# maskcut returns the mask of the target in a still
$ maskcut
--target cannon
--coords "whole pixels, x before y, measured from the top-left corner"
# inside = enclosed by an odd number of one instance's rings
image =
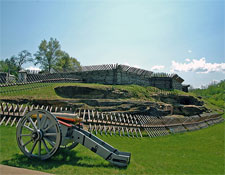
[[[34,158],[44,160],[51,158],[59,149],[66,149],[71,150],[79,144],[84,146],[100,156],[111,163],[117,166],[124,167],[128,165],[130,161],[131,154],[127,152],[121,152],[89,132],[83,129],[82,124],[79,118],[71,118],[75,114],[61,113],[51,113],[47,111],[41,109],[39,110],[34,110],[27,113],[20,121],[17,128],[16,135],[17,143],[20,149],[26,156],[30,158]]]

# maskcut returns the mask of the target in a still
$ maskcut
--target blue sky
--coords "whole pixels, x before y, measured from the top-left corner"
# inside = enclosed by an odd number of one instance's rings
[[[12,56],[25,49],[32,53],[36,52],[40,43],[43,39],[49,40],[50,37],[57,38],[60,42],[62,49],[78,59],[82,65],[107,64],[114,63],[125,64],[159,72],[176,73],[185,79],[185,84],[190,84],[197,87],[203,84],[207,84],[212,81],[225,79],[225,68],[224,37],[225,31],[224,27],[225,5],[225,1],[209,0],[190,1],[186,0],[172,1],[130,0],[74,0],[68,1],[44,0],[22,1],[0,0],[1,4],[1,28],[0,59],[10,58]],[[25,65],[24,67],[34,66],[30,63]]]

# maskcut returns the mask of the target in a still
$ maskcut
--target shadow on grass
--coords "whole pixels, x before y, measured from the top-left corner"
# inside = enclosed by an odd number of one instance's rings
[[[79,157],[75,155],[78,153],[74,150],[61,150],[55,155],[47,160],[39,160],[34,158],[32,159],[20,154],[14,154],[12,159],[7,160],[3,160],[0,164],[6,165],[23,168],[30,168],[38,170],[46,170],[59,167],[62,165],[68,165],[84,167],[92,168],[93,167],[105,168],[122,169],[127,169],[125,168],[121,168],[114,166],[111,164],[107,164],[103,163],[97,164],[91,163],[94,162],[99,162],[99,160],[95,160],[95,158],[86,156]]]

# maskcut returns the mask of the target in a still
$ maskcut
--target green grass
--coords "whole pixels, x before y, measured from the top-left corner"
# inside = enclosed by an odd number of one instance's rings
[[[225,108],[225,80],[224,80],[220,82],[221,83],[211,85],[206,89],[195,89],[191,91],[193,93],[198,96],[202,96],[204,100],[211,104],[219,107],[223,109]]]
[[[131,152],[131,162],[127,168],[118,168],[113,166],[97,155],[80,145],[70,151],[61,151],[51,159],[46,161],[32,160],[25,157],[20,151],[17,145],[15,137],[16,131],[16,127],[10,127],[0,126],[0,133],[1,140],[0,149],[0,163],[2,164],[47,172],[55,174],[223,174],[225,173],[224,164],[225,166],[224,157],[225,151],[224,142],[225,124],[221,123],[202,130],[156,138],[133,138],[114,136],[102,136],[98,135],[99,137],[120,150],[123,151]]]
[[[106,85],[98,84],[78,83],[34,83],[36,84],[31,84],[15,86],[5,87],[0,87],[0,92],[6,92],[4,93],[0,93],[0,99],[47,99],[45,100],[52,99],[50,100],[57,99],[66,99],[61,97],[56,94],[54,88],[61,86],[75,86],[88,87],[108,90],[106,89],[128,92],[131,99],[132,98],[142,100],[154,100],[151,95],[158,94],[167,93],[176,94],[174,95],[180,94],[184,95],[188,93],[186,93],[181,91],[175,90],[168,91],[159,89],[154,87],[146,87],[135,85]]]

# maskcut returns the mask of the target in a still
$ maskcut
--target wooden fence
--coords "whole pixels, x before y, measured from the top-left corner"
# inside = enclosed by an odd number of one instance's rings
[[[120,113],[99,112],[94,110],[84,109],[74,109],[70,107],[42,106],[37,106],[25,104],[20,105],[18,104],[0,103],[0,126],[3,125],[17,126],[22,117],[29,111],[36,109],[44,109],[54,114],[61,113],[69,114],[75,117],[76,116],[83,120],[84,128],[92,133],[96,134],[115,135],[133,137],[141,137],[145,136],[154,137],[162,136],[181,132],[192,131],[207,127],[214,124],[219,123],[224,121],[220,114],[212,113],[207,113],[199,115],[188,117],[179,118],[173,117],[155,117],[143,115],[135,115]]]

